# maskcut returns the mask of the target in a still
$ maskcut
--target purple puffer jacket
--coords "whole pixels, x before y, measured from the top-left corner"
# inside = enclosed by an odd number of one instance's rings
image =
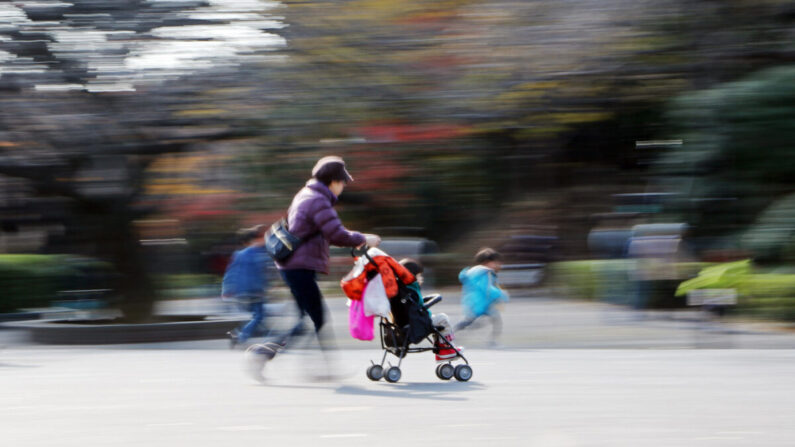
[[[288,226],[290,233],[302,239],[302,243],[286,261],[277,262],[277,268],[282,269],[308,269],[328,274],[329,252],[329,245],[353,247],[359,246],[365,242],[365,238],[363,234],[346,230],[332,206],[337,202],[337,198],[326,185],[312,179],[296,194],[288,211]]]

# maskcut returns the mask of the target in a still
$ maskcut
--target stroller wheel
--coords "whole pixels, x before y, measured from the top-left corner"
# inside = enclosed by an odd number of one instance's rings
[[[383,376],[383,369],[381,365],[372,365],[368,367],[366,373],[368,378],[373,381],[379,381]]]
[[[454,375],[457,380],[463,382],[470,380],[472,376],[472,368],[465,364],[460,364],[455,367],[454,371]]]
[[[437,377],[440,379],[444,380],[443,377],[440,372],[440,368],[445,364],[438,364],[436,367],[435,372]]]
[[[384,375],[384,377],[387,382],[394,383],[399,381],[401,377],[401,371],[398,367],[394,366],[387,369]]]
[[[436,376],[442,380],[450,380],[454,375],[454,368],[450,363],[445,363],[437,366],[436,371]]]

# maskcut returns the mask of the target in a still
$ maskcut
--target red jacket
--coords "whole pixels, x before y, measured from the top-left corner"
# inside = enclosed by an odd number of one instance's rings
[[[371,262],[365,257],[357,258],[356,264],[349,274],[344,277],[341,281],[341,286],[346,295],[353,300],[358,300],[362,298],[362,295],[367,282],[367,277],[369,272],[377,271],[381,276],[388,297],[393,299],[398,293],[398,278],[403,284],[407,285],[416,281],[414,275],[391,257],[379,250],[371,248],[369,253],[376,265]]]

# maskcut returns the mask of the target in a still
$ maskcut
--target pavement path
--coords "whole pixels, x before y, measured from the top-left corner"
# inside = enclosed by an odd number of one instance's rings
[[[784,325],[743,321],[707,322],[695,311],[637,313],[617,306],[534,297],[514,298],[504,311],[505,330],[500,349],[484,349],[488,328],[458,332],[456,341],[463,346],[475,373],[471,382],[441,381],[435,377],[432,353],[411,354],[402,364],[403,378],[396,384],[369,381],[363,373],[372,360],[381,360],[379,341],[361,342],[347,336],[345,299],[328,299],[332,327],[341,348],[331,360],[335,380],[316,381],[330,369],[317,352],[298,342],[266,366],[266,384],[258,384],[244,375],[242,351],[229,350],[225,340],[71,347],[27,344],[18,332],[0,330],[0,438],[7,446],[208,446],[265,443],[272,445],[311,446],[430,445],[575,447],[584,446],[795,446],[795,429],[790,420],[795,411],[795,334]],[[161,313],[220,312],[221,304],[216,300],[190,300],[164,303]],[[448,313],[454,322],[461,317],[456,291],[445,291],[445,299],[433,311]],[[293,320],[288,316],[274,318],[274,323],[285,325]]]
[[[795,441],[795,425],[791,424],[795,399],[795,352],[788,350],[562,350],[472,349],[468,352],[474,372],[471,382],[443,382],[435,377],[433,357],[424,353],[408,357],[402,365],[403,377],[398,384],[368,381],[363,374],[374,352],[348,349],[338,351],[336,381],[313,381],[314,375],[326,369],[313,350],[292,350],[281,355],[266,367],[267,383],[257,384],[243,375],[240,351],[228,351],[214,341],[197,344],[156,344],[132,347],[18,347],[0,350],[0,434],[4,445],[29,447],[140,446],[204,446],[260,444],[278,446],[399,446],[412,445],[568,447],[591,446],[630,447],[695,446],[704,447],[791,446]]]

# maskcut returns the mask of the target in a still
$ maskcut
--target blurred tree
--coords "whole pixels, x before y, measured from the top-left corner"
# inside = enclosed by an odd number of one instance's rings
[[[353,227],[420,226],[444,243],[482,225],[506,226],[500,209],[509,207],[513,220],[537,219],[580,226],[559,229],[564,235],[586,234],[589,214],[602,210],[613,192],[635,191],[646,186],[634,142],[660,134],[662,104],[684,92],[711,87],[757,69],[792,59],[792,7],[785,1],[586,0],[536,1],[418,0],[285,1],[279,17],[263,13],[277,4],[265,1],[182,0],[173,2],[75,0],[71,2],[0,3],[2,42],[0,88],[4,89],[0,151],[5,174],[30,178],[37,193],[68,197],[102,226],[108,216],[124,216],[126,223],[141,215],[143,204],[158,206],[163,199],[239,190],[234,207],[265,218],[282,213],[320,155],[335,152],[346,157],[357,180],[344,196]],[[529,215],[506,205],[513,201],[535,207]],[[693,118],[708,129],[714,114],[704,112]],[[160,156],[186,150],[200,150],[200,157]]]
[[[145,119],[134,119],[138,107],[153,108],[153,104],[133,96],[93,98],[86,94],[64,94],[43,99],[27,97],[18,101],[4,100],[3,126],[14,130],[13,140],[8,141],[0,160],[0,174],[26,180],[29,194],[35,197],[60,197],[68,200],[64,234],[60,243],[49,248],[53,250],[91,254],[111,261],[120,275],[115,288],[124,295],[123,309],[128,317],[134,319],[147,319],[156,296],[134,223],[157,209],[142,203],[146,168],[160,154],[178,152],[195,148],[197,143],[230,137],[234,133],[230,129],[215,127],[187,126],[183,123],[175,123],[170,128],[167,113],[148,113]]]
[[[758,216],[756,220],[742,236],[740,246],[754,253],[756,261],[766,262],[795,264],[795,194],[790,194],[777,200]]]
[[[210,160],[214,148],[229,146],[241,138],[259,134],[260,130],[249,124],[253,113],[252,92],[262,87],[255,66],[273,57],[271,51],[283,46],[283,38],[260,30],[281,26],[275,21],[267,22],[261,14],[266,4],[253,4],[249,15],[243,6],[225,14],[224,6],[216,2],[194,1],[167,2],[74,0],[70,2],[29,2],[0,4],[0,75],[0,105],[0,175],[17,180],[17,202],[29,204],[16,209],[36,219],[52,219],[45,209],[33,214],[34,204],[44,198],[57,197],[63,211],[55,220],[65,228],[58,242],[51,240],[48,250],[93,255],[111,261],[119,274],[114,289],[123,296],[121,307],[128,320],[142,321],[150,318],[157,291],[150,274],[153,263],[143,248],[136,221],[157,212],[164,198],[227,192],[188,159],[182,159],[192,175],[171,176],[162,169],[163,157],[191,150]],[[251,15],[262,20],[250,25]]]
[[[276,174],[285,182],[305,177],[305,166],[322,152],[335,151],[351,157],[351,165],[377,171],[380,162],[410,166],[389,184],[379,184],[378,200],[363,187],[352,212],[380,225],[379,215],[399,226],[425,219],[434,237],[445,239],[494,218],[502,205],[527,194],[582,185],[590,195],[557,202],[575,208],[601,194],[606,203],[613,188],[645,188],[644,165],[639,165],[634,142],[659,135],[663,129],[660,114],[667,99],[698,87],[711,85],[793,56],[787,37],[792,15],[786,1],[751,2],[590,0],[542,1],[359,0],[343,2],[287,2],[289,61],[271,72],[284,95],[267,113],[275,141],[264,144],[255,176]],[[442,136],[421,129],[445,125],[462,131]],[[320,140],[338,140],[338,144],[324,147]],[[382,196],[405,199],[384,202]],[[375,206],[383,209],[377,213],[366,213]]]
[[[782,198],[795,188],[795,160],[792,155],[792,142],[795,137],[795,118],[791,112],[795,107],[795,65],[764,70],[739,80],[681,96],[672,103],[669,116],[672,127],[671,134],[683,139],[684,144],[662,157],[657,169],[684,197],[683,207],[696,235],[703,236],[739,235],[766,208],[779,199],[784,200],[773,208],[746,240],[767,258],[771,258],[770,241],[765,241],[762,229],[778,224],[780,249],[784,250],[795,225],[795,221],[780,218],[789,215],[789,200]]]

